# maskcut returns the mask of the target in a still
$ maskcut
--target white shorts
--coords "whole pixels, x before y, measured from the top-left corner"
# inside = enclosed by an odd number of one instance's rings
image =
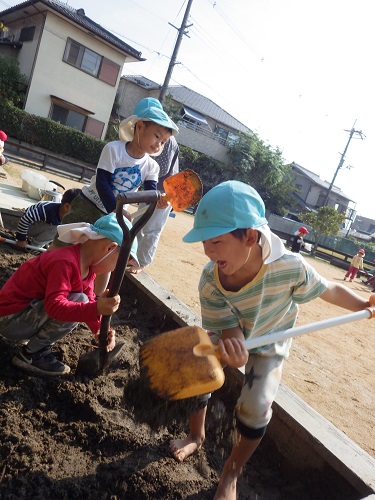
[[[272,415],[272,405],[277,393],[281,379],[283,363],[283,358],[280,356],[264,356],[257,354],[250,354],[245,369],[245,377],[243,387],[235,409],[237,418],[239,431],[246,437],[252,438],[261,437],[264,433],[267,425],[271,419]]]

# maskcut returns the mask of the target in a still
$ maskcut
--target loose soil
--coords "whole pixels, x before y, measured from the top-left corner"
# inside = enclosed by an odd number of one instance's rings
[[[119,312],[113,316],[112,322],[125,346],[108,374],[90,377],[75,372],[79,356],[91,341],[91,335],[83,325],[55,346],[56,356],[72,367],[72,373],[63,379],[48,379],[30,376],[15,369],[10,362],[16,347],[0,338],[0,499],[81,499],[84,495],[94,499],[205,499],[213,498],[221,468],[230,449],[233,436],[233,402],[225,386],[210,399],[207,438],[202,450],[180,465],[170,457],[168,446],[171,439],[184,435],[186,428],[186,418],[179,407],[166,407],[152,396],[142,384],[138,364],[139,346],[160,328],[160,320],[142,308],[142,304],[131,297],[124,297]],[[295,340],[290,359],[286,361],[283,382],[369,453],[375,457],[374,378],[372,372],[375,345],[372,321],[363,321],[304,336]],[[239,499],[355,498],[349,490],[342,491],[329,482],[323,484],[314,471],[296,474],[285,465],[269,440],[265,438],[247,468],[239,484]],[[192,216],[180,213],[169,220],[162,235],[155,261],[147,270],[150,275],[195,311],[199,312],[197,289],[200,272],[206,260],[200,244],[183,244],[181,238],[193,224]],[[35,256],[5,244],[0,244],[0,287],[23,261]],[[346,313],[342,309],[328,305],[319,299],[301,307],[298,325]],[[342,281],[343,272],[327,263],[307,257],[312,266],[329,279]],[[370,290],[358,280],[345,284],[367,298]],[[60,178],[66,189],[80,184]],[[7,180],[17,184],[17,166]],[[54,175],[45,174],[52,181]]]

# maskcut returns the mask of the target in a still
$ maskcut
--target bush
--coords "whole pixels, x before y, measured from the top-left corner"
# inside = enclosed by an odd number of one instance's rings
[[[35,146],[43,148],[53,153],[61,154],[86,162],[90,163],[96,166],[105,142],[91,136],[82,132],[60,124],[50,119],[30,114],[16,107],[8,100],[0,100],[0,114],[1,118],[0,127],[11,137]]]
[[[7,99],[15,105],[21,107],[24,100],[27,78],[20,72],[18,63],[15,59],[8,57],[0,56],[0,91],[1,99]]]

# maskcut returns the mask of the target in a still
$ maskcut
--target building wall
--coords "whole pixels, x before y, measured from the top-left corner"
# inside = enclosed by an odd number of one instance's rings
[[[34,36],[32,41],[23,42],[23,47],[12,54],[17,56],[16,57],[19,64],[19,69],[26,77],[29,82],[32,71],[36,55],[37,55],[37,50],[40,37],[44,24],[44,16],[40,15],[32,16],[16,23],[11,25],[11,34],[14,35],[15,40],[19,40],[21,30],[23,28],[35,26]]]
[[[91,116],[94,120],[104,123],[101,139],[105,137],[107,127],[121,74],[121,70],[125,61],[125,55],[86,33],[53,13],[49,12],[45,15],[39,15],[28,18],[10,27],[15,35],[15,40],[19,39],[19,33],[23,27],[32,26],[36,27],[33,40],[29,42],[24,42],[22,47],[17,53],[20,70],[29,79],[29,86],[24,111],[44,117],[48,117],[51,109],[51,95],[54,95],[77,106],[93,112]],[[63,61],[64,51],[69,37],[117,64],[120,68],[116,84],[113,86]]]
[[[228,148],[216,141],[211,139],[207,139],[207,137],[195,131],[190,129],[183,126],[179,122],[179,132],[176,138],[179,143],[196,151],[204,154],[224,163],[229,163]]]
[[[161,90],[154,90],[150,91],[144,88],[134,84],[123,78],[121,78],[118,87],[117,95],[116,99],[118,104],[117,112],[120,117],[125,118],[131,116],[136,105],[140,100],[146,97],[151,97],[158,98]]]
[[[309,194],[311,186],[311,181],[307,177],[295,172],[294,173],[294,186],[298,186],[299,190],[300,190],[298,194],[305,202]]]
[[[95,112],[91,116],[97,120],[105,123],[102,138],[106,132],[106,128],[111,112],[116,93],[117,86],[112,86],[64,62],[63,57],[68,37],[73,39],[101,55],[110,59],[116,63],[122,68],[125,60],[125,56],[78,29],[51,13],[48,13],[40,44],[38,55],[28,96],[25,110],[45,117],[49,115],[51,103],[50,95],[54,95],[83,108]],[[117,83],[121,75],[120,70]]]

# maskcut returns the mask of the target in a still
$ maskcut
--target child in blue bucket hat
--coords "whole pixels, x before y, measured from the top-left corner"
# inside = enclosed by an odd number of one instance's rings
[[[171,135],[177,135],[178,128],[165,112],[160,102],[155,98],[144,98],[137,103],[131,116],[120,123],[119,132],[119,140],[110,142],[105,145],[101,153],[95,174],[91,179],[90,184],[83,186],[81,195],[72,203],[70,211],[62,220],[62,224],[84,221],[92,223],[98,218],[115,210],[117,195],[138,190],[142,184],[145,190],[156,190],[159,176],[159,164],[151,157],[161,153],[164,145]],[[65,245],[56,237],[54,241],[54,248]],[[161,200],[158,205],[162,209],[166,203]]]
[[[97,340],[100,331],[101,315],[111,315],[119,308],[120,296],[107,297],[108,289],[97,298],[94,289],[94,280],[97,275],[108,274],[114,270],[118,258],[123,232],[116,219],[116,215],[112,213],[97,220],[94,224],[80,223],[61,225],[57,227],[59,238],[71,246],[46,252],[24,262],[8,280],[0,291],[0,335],[10,341],[26,344],[19,348],[12,361],[15,366],[30,373],[54,376],[69,374],[71,368],[57,359],[51,349],[54,343],[63,338],[81,322],[87,324]],[[110,330],[108,334],[107,350],[111,351],[115,346],[115,330]],[[135,241],[131,250],[131,258],[136,261],[137,246]],[[127,226],[131,227],[130,221],[124,219]]]
[[[244,339],[257,337],[293,327],[297,319],[298,305],[319,297],[326,301],[352,311],[358,311],[370,306],[369,302],[341,284],[329,282],[315,271],[301,255],[287,250],[280,239],[270,231],[265,215],[265,207],[263,201],[255,189],[244,183],[236,181],[227,181],[212,188],[201,200],[196,211],[193,228],[182,238],[186,242],[203,242],[203,249],[210,262],[205,265],[200,278],[199,289],[202,318],[202,325],[209,333],[213,342],[218,344],[219,354],[223,364],[236,368],[245,367],[244,384],[235,409],[237,435],[230,455],[223,468],[215,498],[236,499],[236,484],[241,471],[260,443],[272,415],[272,405],[279,387],[284,359],[288,357],[291,339],[247,351],[243,344]],[[205,420],[209,395],[202,397],[201,408],[190,416],[190,433],[186,438],[173,440],[170,445],[173,456],[179,462],[201,447],[205,437]]]

